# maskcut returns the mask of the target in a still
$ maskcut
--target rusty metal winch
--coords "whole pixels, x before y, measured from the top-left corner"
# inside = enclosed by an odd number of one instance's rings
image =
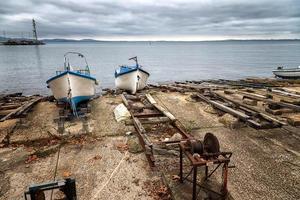
[[[222,198],[226,198],[228,193],[227,186],[227,180],[229,164],[232,153],[230,152],[220,152],[220,146],[219,142],[217,138],[214,134],[210,133],[206,133],[203,141],[196,139],[192,137],[185,141],[180,142],[179,146],[180,148],[180,182],[184,183],[184,180],[188,180],[188,178],[193,170],[193,181],[192,179],[193,187],[193,193],[192,199],[196,200],[199,193],[197,190],[197,186],[201,188],[209,191],[214,193],[218,195]],[[203,184],[198,184],[197,179],[197,168],[205,165],[205,177],[204,181],[208,180],[209,177],[216,172],[216,170],[223,164],[222,171],[222,185],[220,191],[215,191],[202,185]],[[191,164],[192,168],[190,172],[184,178],[183,171],[183,153],[187,157]],[[214,168],[210,171],[209,168]]]

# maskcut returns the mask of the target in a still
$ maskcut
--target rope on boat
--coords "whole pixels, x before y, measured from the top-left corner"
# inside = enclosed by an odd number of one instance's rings
[[[69,86],[68,97],[70,103],[74,116],[76,116],[78,119],[78,114],[77,112],[76,105],[72,98],[72,90],[70,84],[69,74],[67,74],[68,86]]]

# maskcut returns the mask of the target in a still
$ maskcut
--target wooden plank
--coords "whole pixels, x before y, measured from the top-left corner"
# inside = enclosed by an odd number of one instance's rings
[[[244,97],[248,98],[248,96],[253,97],[259,98],[262,99],[267,99],[267,97],[263,95],[253,93],[249,93],[241,91],[238,91],[239,93],[244,95]],[[252,99],[251,97],[250,99]]]
[[[0,116],[5,116],[17,110],[15,109],[10,109],[8,110],[0,110]]]
[[[296,94],[286,91],[279,90],[275,89],[270,89],[271,93],[272,92],[286,96],[298,98],[300,98],[300,95]]]
[[[4,110],[15,109],[21,106],[21,104],[15,104],[7,105],[5,104],[0,106],[0,110]]]
[[[175,116],[168,111],[163,107],[158,104],[157,103],[154,99],[150,94],[147,94],[145,95],[148,100],[156,109],[160,111],[167,117],[172,121],[175,121],[176,120]]]
[[[291,116],[287,118],[287,121],[290,125],[295,126],[300,126],[300,116],[298,115],[294,116]]]
[[[300,111],[300,106],[299,106],[292,104],[283,102],[279,102],[269,99],[258,97],[257,95],[253,95],[248,93],[246,94],[247,93],[243,93],[244,97],[251,98],[249,99],[254,99],[259,101],[263,101],[271,104],[275,104],[280,105],[280,106],[289,108],[293,109],[297,111]]]
[[[151,117],[149,118],[139,118],[140,122],[143,124],[154,124],[165,123],[170,122],[170,119],[167,117]],[[133,121],[131,120],[126,120],[125,123],[127,125],[132,125],[133,123]]]
[[[158,112],[153,113],[153,112],[149,113],[133,113],[131,114],[135,117],[159,117],[163,116],[163,114]]]
[[[29,109],[36,103],[43,99],[42,97],[39,97],[30,101],[24,105],[15,110],[7,115],[5,117],[1,118],[0,122],[2,122],[6,120],[7,119],[11,118],[13,116],[17,116],[21,114],[28,109]]]
[[[270,120],[276,123],[278,123],[282,125],[286,125],[287,124],[275,118],[270,116],[265,113],[260,112],[259,110],[247,105],[241,103],[235,100],[227,98],[226,96],[222,95],[221,94],[216,92],[212,92],[215,96],[220,98],[226,101],[228,101],[234,104],[242,109],[245,108],[252,111],[257,113],[263,117],[264,118],[268,120]]]
[[[124,104],[127,108],[129,108],[129,104],[127,100],[124,95],[125,94],[121,94],[121,97]]]
[[[240,119],[246,120],[250,119],[250,116],[246,115],[246,114],[239,111],[233,109],[222,104],[215,101],[211,100],[200,94],[195,95],[202,100],[221,110],[234,116]]]
[[[142,125],[138,118],[134,117],[133,116],[133,121],[135,126],[137,130],[141,135],[142,136],[145,143],[145,145],[152,146],[152,144],[149,138],[147,137],[146,132],[146,131]]]

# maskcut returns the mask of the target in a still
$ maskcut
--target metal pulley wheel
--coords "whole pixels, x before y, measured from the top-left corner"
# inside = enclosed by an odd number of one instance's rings
[[[207,153],[216,153],[220,152],[220,147],[219,142],[216,136],[211,133],[206,133],[204,139],[203,143],[204,147],[204,151]]]

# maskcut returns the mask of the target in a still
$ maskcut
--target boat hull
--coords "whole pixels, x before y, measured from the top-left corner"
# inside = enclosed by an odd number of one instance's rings
[[[71,104],[74,104],[70,106],[77,106],[80,102],[88,100],[95,95],[95,85],[96,81],[94,78],[86,76],[72,72],[64,72],[64,73],[56,76],[47,81],[48,86],[51,90],[53,94],[54,97],[59,101],[63,101]]]
[[[274,69],[273,74],[277,77],[288,79],[296,79],[300,78],[300,70],[298,69],[294,69],[289,70],[275,70]]]
[[[123,74],[120,75],[115,78],[115,82],[116,88],[121,89],[128,91],[133,94],[134,94],[139,90],[144,89],[147,84],[147,82],[149,75],[148,73],[144,72],[144,70],[141,70],[137,68],[137,69],[134,70],[127,73]]]

